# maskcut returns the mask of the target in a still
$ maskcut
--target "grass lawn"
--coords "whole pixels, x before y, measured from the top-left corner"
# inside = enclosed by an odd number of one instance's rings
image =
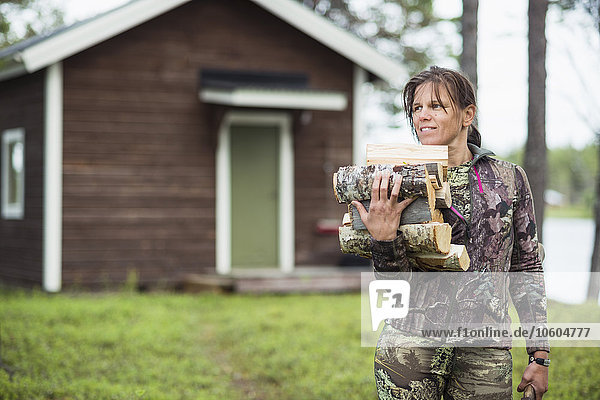
[[[375,399],[373,371],[373,349],[360,347],[360,294],[263,296],[206,294],[202,295],[113,293],[52,295],[0,288],[1,360],[16,371],[11,380],[6,372],[0,369],[0,399],[325,399]],[[550,370],[551,392],[544,399],[600,399],[600,348],[554,348]],[[526,362],[525,349],[513,349],[515,369],[513,387],[517,385]],[[585,312],[598,312],[598,306]]]

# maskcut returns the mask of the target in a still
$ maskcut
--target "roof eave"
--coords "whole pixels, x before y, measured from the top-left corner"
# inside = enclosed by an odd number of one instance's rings
[[[192,0],[143,0],[129,3],[100,17],[74,27],[23,49],[19,54],[26,72],[32,73],[44,68],[104,41]],[[4,71],[0,71],[0,76],[5,76]]]
[[[20,60],[19,54],[15,54],[17,55],[12,55],[0,60],[0,82],[6,80],[10,79],[27,74],[28,72],[25,65]]]

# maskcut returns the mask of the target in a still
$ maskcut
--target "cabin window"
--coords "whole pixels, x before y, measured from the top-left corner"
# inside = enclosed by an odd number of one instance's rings
[[[1,166],[1,194],[2,218],[7,219],[23,219],[24,215],[25,163],[25,132],[23,128],[8,129],[2,133]]]

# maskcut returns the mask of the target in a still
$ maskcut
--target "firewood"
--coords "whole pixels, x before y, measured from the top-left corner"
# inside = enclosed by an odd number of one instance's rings
[[[339,239],[341,252],[345,254],[354,254],[366,258],[372,258],[371,245],[371,236],[367,230],[356,230],[349,226],[341,226],[339,229]]]
[[[400,225],[433,222],[438,222],[443,223],[444,221],[440,210],[433,208],[428,201],[428,200],[423,197],[418,197],[403,211],[401,216]],[[353,228],[358,230],[366,228],[357,209],[351,204],[349,204],[348,208],[352,223]],[[361,202],[368,212],[370,208],[370,200]]]
[[[452,230],[450,225],[446,223],[432,222],[425,224],[409,224],[400,226],[399,230],[403,237],[404,242],[406,246],[406,250],[412,252],[436,253],[445,254],[449,253],[451,249],[451,242]]]
[[[427,163],[426,166],[429,177],[432,184],[433,188],[437,190],[442,188],[443,180],[443,167],[441,163]]]
[[[349,213],[345,213],[342,220],[342,226],[352,226],[352,221],[351,217]]]
[[[349,203],[354,200],[367,200],[371,198],[372,187],[375,175],[378,172],[388,171],[390,174],[388,185],[388,196],[391,192],[396,179],[401,179],[399,198],[407,198],[417,196],[426,196],[434,208],[435,204],[435,191],[431,185],[426,168],[424,164],[417,165],[395,166],[389,165],[353,166],[340,167],[337,172],[333,174],[333,185],[335,197],[339,203]]]
[[[452,244],[450,252],[448,254],[426,253],[411,253],[407,254],[412,267],[416,269],[423,270],[454,271],[465,271],[469,268],[470,260],[464,245],[456,245]]]
[[[399,232],[403,239],[406,250],[413,253],[435,253],[446,254],[450,252],[451,248],[451,228],[449,224],[441,223],[430,223],[428,224],[416,224],[404,225],[400,227]],[[371,236],[367,230],[356,230],[348,226],[343,226],[339,228],[340,247],[343,253],[352,253],[360,255],[364,257],[371,257]]]
[[[435,208],[450,208],[452,204],[451,198],[450,185],[448,181],[442,183],[442,188],[435,190]]]
[[[431,145],[395,144],[368,144],[366,151],[367,165],[380,164],[392,164],[396,165],[415,164],[438,162],[442,164],[443,168],[443,174],[442,181],[447,181],[448,153],[448,146]]]

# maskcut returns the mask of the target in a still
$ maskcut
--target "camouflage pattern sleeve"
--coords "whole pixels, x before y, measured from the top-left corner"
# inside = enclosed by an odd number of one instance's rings
[[[401,235],[398,235],[394,240],[386,241],[379,241],[372,238],[372,257],[375,272],[406,272],[410,271],[409,263],[406,255],[405,246]]]
[[[514,232],[514,243],[511,260],[510,275],[510,294],[522,324],[545,324],[547,320],[547,307],[542,264],[539,254],[536,225],[535,221],[533,199],[527,177],[522,167],[516,166],[515,172],[516,186],[516,196],[514,206],[513,222]],[[528,354],[541,349],[549,352],[549,345],[547,340],[539,340],[535,341],[527,341],[526,345]]]

